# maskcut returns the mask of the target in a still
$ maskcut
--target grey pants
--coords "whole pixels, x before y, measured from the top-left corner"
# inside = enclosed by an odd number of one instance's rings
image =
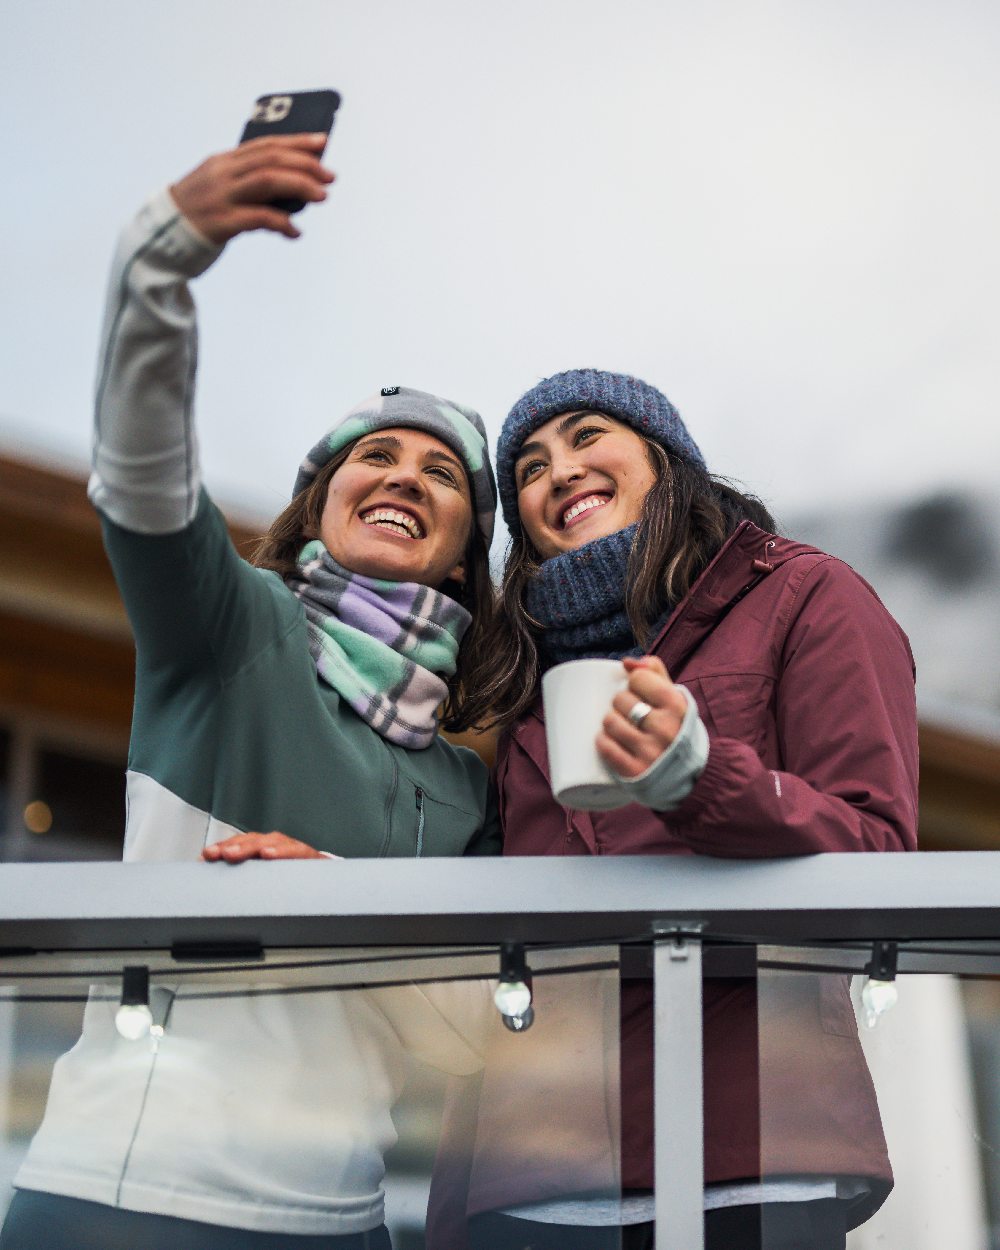
[[[17,1190],[0,1233],[0,1250],[161,1250],[392,1250],[385,1226],[364,1233],[339,1236],[321,1236],[258,1232],[115,1208],[101,1204],[30,1190]]]
[[[844,1250],[846,1240],[845,1205],[832,1199],[793,1203],[770,1203],[763,1206],[739,1206],[708,1211],[705,1215],[705,1250]],[[655,1227],[652,1223],[615,1227],[587,1227],[546,1224],[494,1213],[473,1216],[469,1223],[471,1250],[653,1250]]]

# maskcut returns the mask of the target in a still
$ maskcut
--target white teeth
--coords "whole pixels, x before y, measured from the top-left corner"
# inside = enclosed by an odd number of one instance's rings
[[[414,518],[408,514],[395,510],[390,509],[376,508],[367,513],[361,518],[365,525],[375,525],[397,533],[401,531],[408,537],[415,539],[420,539],[424,536],[422,528]]]
[[[578,501],[564,513],[562,521],[564,527],[582,513],[604,506],[609,500],[605,497],[594,495]]]

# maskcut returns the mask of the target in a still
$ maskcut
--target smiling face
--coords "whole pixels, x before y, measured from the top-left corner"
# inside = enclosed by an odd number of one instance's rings
[[[359,438],[331,479],[317,535],[335,560],[350,571],[367,577],[415,582],[437,588],[448,580],[464,582],[463,558],[470,539],[473,520],[469,481],[462,461],[443,441],[421,430],[393,427]]]
[[[530,435],[520,449],[515,464],[519,516],[524,530],[542,561],[618,531],[638,521],[648,491],[656,480],[643,439],[630,427],[603,412],[577,411],[555,416]]]

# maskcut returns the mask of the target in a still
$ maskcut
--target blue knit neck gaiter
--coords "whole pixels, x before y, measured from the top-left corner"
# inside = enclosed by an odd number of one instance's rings
[[[525,597],[526,610],[545,629],[538,639],[543,668],[573,659],[600,657],[611,658],[641,654],[624,607],[624,589],[628,559],[638,526],[633,525],[545,561],[536,576],[528,585]]]

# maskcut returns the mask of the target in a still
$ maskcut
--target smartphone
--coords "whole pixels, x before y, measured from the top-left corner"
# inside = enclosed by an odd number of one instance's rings
[[[269,135],[330,132],[341,98],[338,92],[329,89],[301,92],[275,93],[259,97],[240,137],[240,143],[255,138]],[[300,212],[305,206],[305,201],[295,198],[279,198],[271,202],[273,206],[289,213]]]

